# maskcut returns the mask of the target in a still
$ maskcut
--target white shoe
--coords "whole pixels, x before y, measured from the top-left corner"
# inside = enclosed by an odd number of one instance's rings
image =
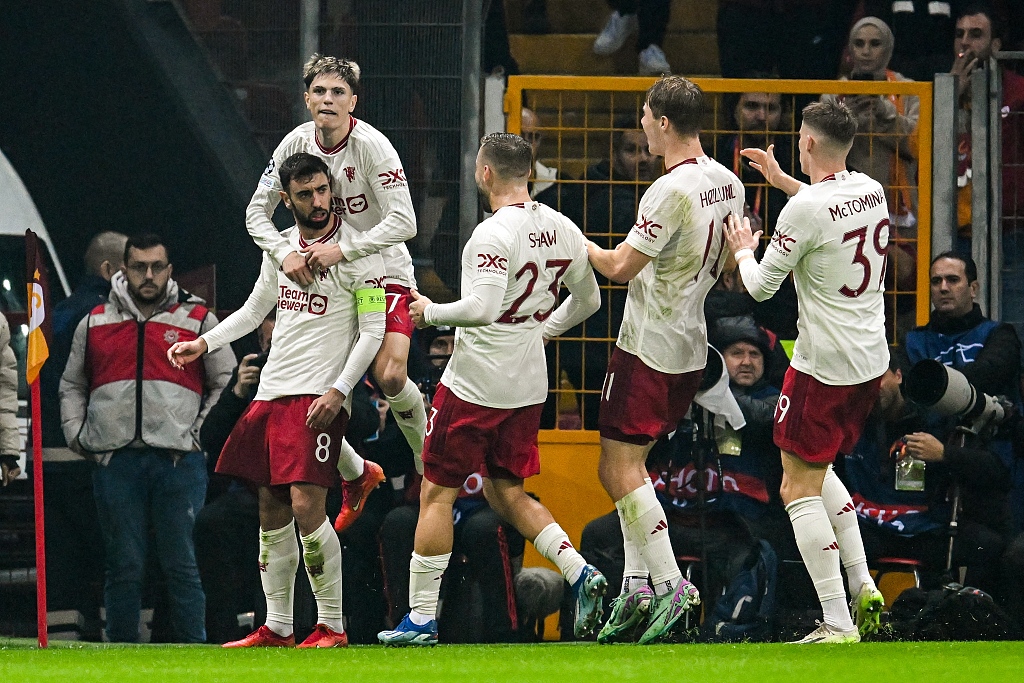
[[[621,15],[618,11],[614,11],[610,16],[601,32],[594,41],[593,50],[597,55],[607,56],[617,52],[631,35],[637,31],[638,23],[636,14]]]
[[[819,622],[819,626],[813,631],[802,639],[797,641],[791,641],[795,644],[841,643],[856,643],[860,641],[860,636],[856,628],[849,631],[842,631],[830,626],[824,622]]]
[[[652,44],[638,54],[639,70],[639,74],[644,75],[662,75],[671,73],[671,68],[663,51],[658,45]]]

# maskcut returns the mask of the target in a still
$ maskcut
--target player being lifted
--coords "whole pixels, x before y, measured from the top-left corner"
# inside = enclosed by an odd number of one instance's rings
[[[248,636],[224,647],[293,646],[293,584],[299,558],[293,520],[298,524],[306,568],[317,604],[319,625],[299,647],[345,647],[348,641],[342,625],[341,543],[325,513],[326,491],[337,483],[339,451],[348,421],[352,387],[358,383],[380,347],[384,335],[385,297],[380,285],[385,265],[377,253],[316,271],[316,276],[308,286],[300,287],[283,274],[268,254],[264,254],[260,276],[244,306],[196,341],[175,343],[168,351],[168,359],[179,367],[228,344],[255,329],[276,305],[278,309],[271,352],[260,377],[257,394],[228,437],[218,463],[217,472],[242,478],[258,486],[260,526],[260,572],[267,603],[267,623]],[[294,251],[310,244],[334,245],[342,236],[342,219],[330,211],[332,194],[328,167],[319,157],[301,152],[284,159],[279,168],[283,197],[297,224],[282,235]],[[361,461],[348,464],[361,469]]]
[[[408,317],[409,292],[415,283],[411,259],[404,242],[416,235],[415,215],[402,163],[389,140],[369,124],[352,116],[360,89],[360,68],[354,61],[316,54],[303,67],[304,99],[313,120],[297,127],[280,142],[261,178],[246,212],[246,225],[255,242],[280,266],[287,277],[302,287],[308,287],[321,270],[379,252],[385,263],[387,310],[385,340],[370,370],[387,399],[419,465],[426,421],[420,390],[407,376],[407,363],[413,326]],[[334,214],[345,217],[345,227],[337,241],[295,247],[277,231],[271,219],[282,189],[278,169],[283,160],[296,152],[306,152],[321,158],[328,165],[332,182]],[[356,479],[350,479],[351,469],[347,464],[359,460],[350,444],[343,442],[341,456],[344,502],[334,527],[341,532],[361,513],[364,497],[385,478],[381,468],[367,460],[365,472],[356,472]]]
[[[856,118],[845,105],[834,102],[813,103],[804,108],[798,143],[801,169],[811,178],[807,186],[781,171],[772,148],[741,150],[770,183],[791,197],[781,212],[772,240],[759,264],[754,255],[761,232],[752,235],[748,220],[730,216],[726,230],[729,248],[734,252],[746,290],[759,302],[770,297],[793,271],[799,306],[798,335],[776,411],[774,441],[782,450],[783,472],[781,496],[791,520],[799,550],[815,586],[824,614],[824,623],[799,643],[859,642],[861,636],[876,631],[884,602],[868,571],[863,544],[850,495],[831,467],[836,456],[851,451],[875,402],[889,357],[884,325],[884,274],[889,238],[889,216],[883,186],[866,175],[846,170],[846,158],[857,130]],[[849,609],[839,563],[844,565],[853,598]]]
[[[559,213],[530,199],[527,186],[532,163],[531,145],[516,134],[492,133],[483,138],[476,162],[476,182],[494,215],[477,226],[464,250],[462,260],[462,299],[450,304],[436,304],[415,292],[410,312],[418,327],[442,324],[457,326],[455,348],[434,397],[423,455],[424,473],[410,574],[410,612],[394,630],[380,632],[378,640],[387,645],[434,645],[437,641],[436,611],[441,577],[449,562],[453,541],[452,505],[465,478],[486,464],[485,495],[493,509],[533,543],[541,555],[556,565],[572,586],[576,599],[575,631],[578,637],[591,631],[599,619],[606,580],[592,565],[588,565],[544,506],[524,492],[522,480],[539,472],[538,432],[542,407],[548,393],[544,343],[583,321],[600,307],[599,288],[587,258],[584,238],[578,227]],[[560,284],[567,286],[571,295],[559,306]]]
[[[597,640],[603,644],[624,638],[646,617],[647,623],[639,642],[645,645],[663,638],[684,612],[700,602],[697,590],[680,574],[669,537],[666,517],[645,469],[645,457],[656,440],[674,430],[688,411],[701,380],[707,357],[707,335],[703,307],[705,296],[717,279],[724,256],[723,220],[731,212],[742,213],[744,189],[736,175],[703,153],[698,135],[705,110],[705,97],[699,87],[681,76],[661,78],[648,90],[641,120],[651,153],[663,157],[667,171],[641,197],[637,221],[625,239],[613,251],[587,244],[592,267],[616,283],[629,282],[623,320],[603,386],[599,414],[601,445],[599,477],[618,509],[626,557],[621,591]]]

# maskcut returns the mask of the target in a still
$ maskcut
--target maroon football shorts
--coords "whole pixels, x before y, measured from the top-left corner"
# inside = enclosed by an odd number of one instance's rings
[[[386,322],[385,333],[397,332],[411,338],[415,327],[409,313],[409,304],[413,301],[410,288],[400,285],[387,284],[385,288],[386,304]]]
[[[858,441],[865,422],[879,395],[881,377],[858,384],[840,386],[823,384],[813,377],[790,367],[787,371],[775,413],[774,442],[780,449],[790,452],[808,463],[831,463],[840,454],[849,454]]]
[[[263,488],[303,482],[330,488],[338,483],[339,475],[337,469],[341,441],[345,433],[349,417],[343,408],[325,432],[306,427],[306,418],[309,407],[317,397],[313,394],[284,397],[267,401],[257,400],[252,401],[229,435],[218,461],[215,472],[247,480]]]
[[[680,420],[687,415],[692,401],[701,383],[704,369],[678,374],[664,373],[650,368],[638,357],[615,347],[610,361],[602,390],[598,422],[601,437],[630,444],[645,445],[675,430]]]
[[[537,440],[543,404],[507,409],[484,407],[462,400],[443,384],[439,384],[429,413],[423,453],[424,477],[435,484],[451,488],[461,488],[468,476],[477,471],[484,465],[486,476],[498,479],[525,479],[540,472],[540,466]]]

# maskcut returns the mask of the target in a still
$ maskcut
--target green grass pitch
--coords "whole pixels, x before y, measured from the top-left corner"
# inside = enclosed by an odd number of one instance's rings
[[[600,681],[657,681],[667,683],[795,683],[805,681],[827,683],[975,683],[1024,681],[1024,642],[938,643],[874,643],[800,646],[780,644],[617,646],[600,647],[592,644],[484,645],[437,646],[431,649],[405,649],[357,646],[342,650],[319,651],[275,649],[225,650],[215,646],[118,646],[56,642],[47,651],[37,649],[33,640],[0,640],[0,683],[58,681],[62,683],[140,681],[159,683],[243,682],[248,683],[352,683],[356,682],[405,683],[500,681],[554,681],[560,683],[590,683]]]

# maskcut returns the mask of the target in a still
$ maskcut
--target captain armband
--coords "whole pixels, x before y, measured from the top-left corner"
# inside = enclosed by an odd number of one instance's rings
[[[381,288],[356,289],[356,296],[357,314],[362,315],[362,314],[379,312],[386,312],[386,301],[385,290]]]

